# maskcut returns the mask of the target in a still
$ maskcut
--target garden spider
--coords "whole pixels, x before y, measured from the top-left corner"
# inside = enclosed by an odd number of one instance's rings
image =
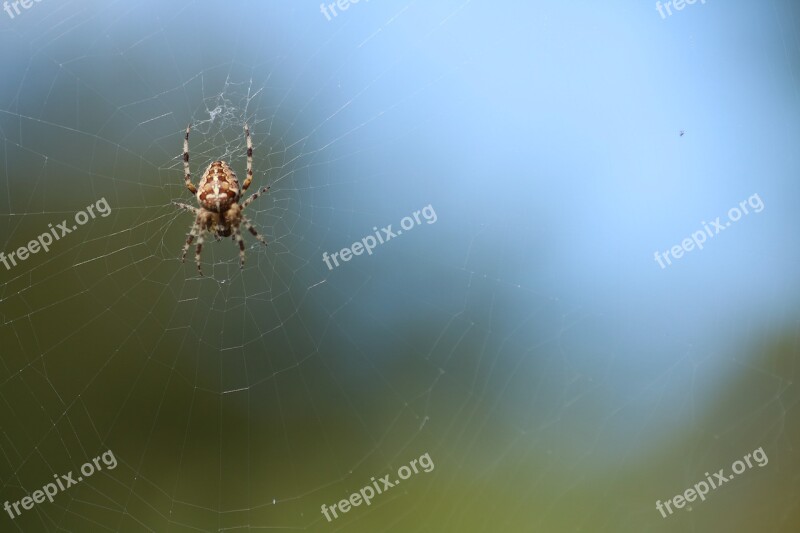
[[[218,238],[232,236],[239,244],[240,268],[244,267],[245,247],[240,227],[243,224],[257,240],[267,245],[266,241],[256,230],[248,218],[243,214],[243,210],[263,193],[268,191],[270,187],[265,187],[252,195],[240,204],[241,193],[247,190],[253,180],[252,163],[252,141],[247,123],[244,127],[247,150],[247,177],[240,190],[235,172],[223,161],[215,161],[210,164],[202,176],[197,187],[192,184],[189,163],[189,147],[188,143],[191,124],[186,128],[183,157],[185,174],[185,185],[190,192],[195,195],[200,207],[195,207],[179,202],[172,202],[178,207],[194,213],[196,217],[183,247],[182,262],[184,262],[190,245],[197,238],[195,258],[199,275],[202,276],[200,258],[206,232],[213,234]]]

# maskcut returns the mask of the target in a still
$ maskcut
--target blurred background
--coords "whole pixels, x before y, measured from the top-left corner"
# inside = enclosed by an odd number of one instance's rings
[[[800,7],[790,0],[697,2],[662,18],[652,2],[357,2],[340,7],[286,0],[263,2],[46,0],[0,12],[0,250],[7,255],[103,198],[111,209],[13,267],[0,266],[0,501],[14,502],[111,449],[118,462],[14,518],[0,511],[2,531],[225,531],[548,532],[797,531],[800,526],[800,394],[800,305],[798,227],[800,112]],[[241,271],[235,242],[205,240],[202,277],[179,257],[193,218],[171,202],[195,203],[183,183],[182,140],[191,122],[190,163],[195,184],[211,161],[227,160],[242,180],[245,171],[243,124],[249,123],[254,143],[254,190],[269,185],[272,189],[247,209],[269,245],[266,249],[245,232],[247,263]],[[760,447],[770,459],[665,519],[655,507]],[[435,466],[329,523],[320,511],[427,453]],[[662,270],[655,258],[756,193],[764,205]],[[334,268],[321,259],[430,205],[438,217]]]

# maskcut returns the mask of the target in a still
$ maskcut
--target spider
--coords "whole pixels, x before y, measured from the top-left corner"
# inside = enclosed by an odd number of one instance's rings
[[[187,126],[184,142],[183,162],[185,173],[185,185],[190,192],[195,195],[200,207],[195,207],[179,202],[172,202],[177,206],[193,213],[196,217],[182,251],[182,262],[185,262],[188,249],[197,237],[195,260],[199,275],[203,276],[200,260],[205,231],[212,234],[218,239],[231,236],[239,244],[240,268],[244,267],[245,247],[240,227],[243,224],[255,238],[265,245],[266,241],[256,230],[250,221],[242,212],[263,193],[268,191],[270,187],[264,187],[239,204],[241,194],[248,189],[253,179],[252,164],[252,141],[247,123],[244,127],[247,150],[247,177],[240,189],[236,174],[225,161],[213,161],[205,171],[196,187],[192,184],[189,163],[189,137],[191,125]]]

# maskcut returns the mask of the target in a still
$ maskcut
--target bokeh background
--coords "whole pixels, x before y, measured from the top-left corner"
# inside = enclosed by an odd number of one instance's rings
[[[392,531],[793,532],[800,528],[800,464],[798,223],[800,112],[800,10],[793,0],[697,2],[663,20],[651,2],[360,1],[328,20],[315,2],[285,0],[265,2],[42,0],[13,18],[0,12],[0,250],[7,254],[103,197],[113,209],[8,271],[0,265],[0,501],[15,501],[110,449],[120,462],[14,519],[0,511],[2,531]],[[206,242],[202,277],[179,257],[192,217],[171,204],[193,200],[183,185],[182,132],[191,121],[191,168],[196,181],[211,160],[224,159],[245,175],[243,125],[249,122],[255,145],[255,184],[272,189],[247,210],[270,244],[266,250],[247,235],[247,265],[240,272],[235,242]],[[672,497],[761,446],[770,462],[743,473],[702,501],[663,519],[654,504]],[[430,204],[438,218],[330,271],[321,258]],[[435,466],[329,523],[319,511],[428,452]],[[756,193],[765,206],[662,270],[653,258]]]

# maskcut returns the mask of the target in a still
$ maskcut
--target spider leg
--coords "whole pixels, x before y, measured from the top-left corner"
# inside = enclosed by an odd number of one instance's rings
[[[239,253],[240,259],[240,268],[243,270],[245,261],[245,246],[241,231],[239,227],[235,227],[233,231],[233,237],[238,243],[240,251]]]
[[[194,240],[199,234],[201,230],[200,223],[199,219],[196,220],[192,227],[185,243],[182,250],[182,256],[181,261],[185,262],[186,257],[189,248]]]
[[[246,150],[247,158],[247,177],[243,184],[242,188],[242,192],[246,191],[250,185],[252,181],[253,177],[252,164],[252,159],[253,147],[251,138],[249,128],[246,123],[244,127],[245,131],[246,140],[247,152]]]
[[[195,260],[199,276],[203,276],[200,259],[203,245],[204,241],[204,233],[205,232],[201,231],[197,238],[197,244],[195,256]]]
[[[178,202],[172,202],[173,204],[179,208],[189,211],[195,214],[199,214],[199,209],[197,208],[184,203]]]
[[[266,246],[268,244],[266,240],[258,233],[248,218],[242,215],[242,222],[252,235],[262,243]]]
[[[271,187],[267,186],[255,193],[245,200],[242,204],[242,210],[243,210],[248,206],[255,200],[263,193],[267,192],[270,188]]]
[[[185,184],[188,189],[192,194],[196,194],[197,190],[195,186],[191,183],[191,176],[189,164],[189,146],[188,142],[189,138],[189,134],[191,125],[187,125],[184,142],[183,162],[185,174]]]

